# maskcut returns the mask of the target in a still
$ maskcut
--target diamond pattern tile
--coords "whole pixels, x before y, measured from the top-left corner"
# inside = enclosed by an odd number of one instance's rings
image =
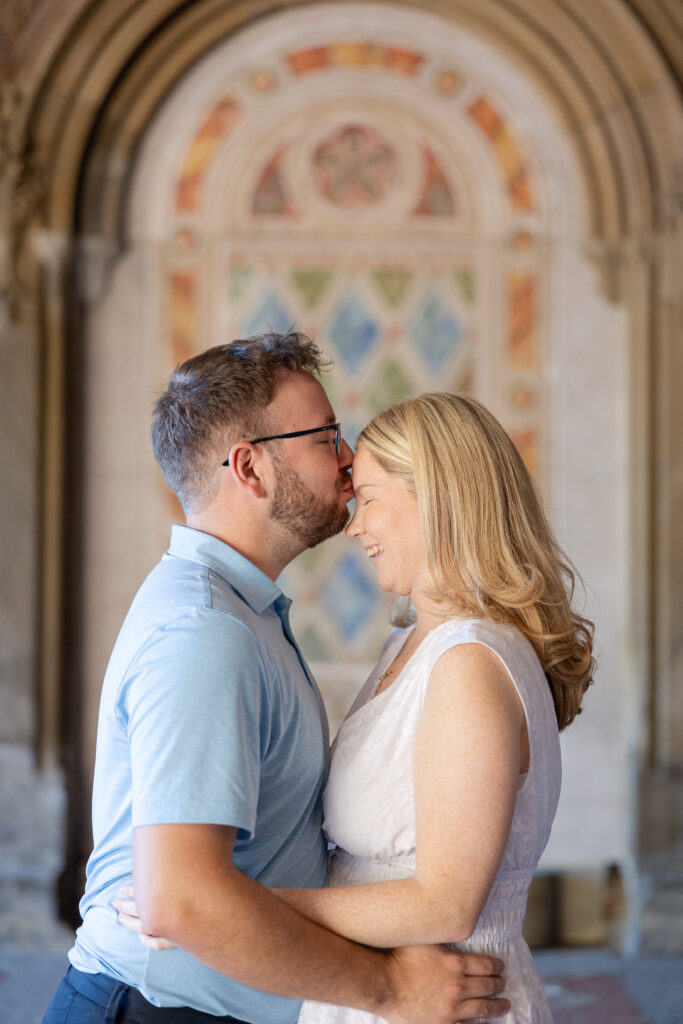
[[[237,302],[242,296],[253,273],[253,268],[249,267],[236,267],[230,272],[229,297],[231,302]]]
[[[355,290],[341,304],[329,327],[329,336],[334,344],[346,369],[351,372],[356,372],[362,365],[380,337],[380,328],[368,310],[361,296]]]
[[[373,415],[404,397],[426,391],[462,387],[463,371],[459,361],[457,379],[451,371],[450,357],[456,350],[474,361],[476,353],[469,353],[478,320],[478,281],[474,266],[462,253],[428,262],[422,255],[381,251],[367,257],[330,256],[330,252],[294,256],[272,249],[257,253],[247,249],[233,253],[225,299],[230,294],[231,335],[261,330],[267,324],[281,330],[293,325],[312,334],[335,360],[332,374],[323,374],[323,383],[342,425],[344,439],[355,449],[358,433]],[[300,556],[285,572],[280,586],[293,598],[297,633],[307,657],[315,661],[343,661],[352,650],[354,659],[373,658],[387,634],[384,598],[368,571],[360,551],[340,537]]]
[[[297,269],[292,271],[291,278],[293,283],[300,294],[306,308],[310,309],[315,307],[326,290],[333,276],[332,271],[314,269]]]
[[[373,414],[385,409],[392,404],[406,397],[415,391],[408,376],[404,371],[398,361],[390,358],[385,365],[377,384],[370,393],[370,404]]]
[[[414,276],[412,271],[393,268],[378,268],[372,271],[372,276],[383,298],[391,308],[397,308],[401,303]]]
[[[338,564],[334,576],[325,583],[322,590],[323,602],[329,613],[335,617],[345,640],[353,640],[363,624],[371,614],[379,596],[378,589],[370,583],[352,554],[343,557]]]
[[[304,656],[307,661],[313,661],[326,659],[327,649],[325,642],[321,637],[313,624],[307,624],[298,635],[298,642]]]
[[[452,315],[438,294],[434,293],[429,296],[420,310],[410,330],[410,336],[432,372],[437,373],[443,369],[450,356],[459,348],[463,341],[463,331],[459,323]]]
[[[472,305],[475,300],[475,278],[472,269],[459,269],[454,275],[458,291],[463,299],[468,305]]]
[[[275,290],[270,290],[245,325],[245,331],[247,335],[253,335],[270,329],[276,332],[287,332],[295,323],[297,319]]]

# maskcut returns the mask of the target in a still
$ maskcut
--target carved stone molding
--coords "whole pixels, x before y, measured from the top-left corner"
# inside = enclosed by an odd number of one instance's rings
[[[671,178],[670,203],[670,210],[672,225],[674,228],[683,224],[683,154],[673,166]]]
[[[22,263],[28,227],[43,214],[46,193],[42,165],[35,145],[26,132],[25,122],[28,105],[28,92],[20,76],[7,76],[0,79],[0,224],[7,237],[8,261],[0,285],[0,298],[7,303],[11,315],[16,315],[20,299],[29,289],[29,282]]]
[[[609,302],[617,304],[627,302],[630,295],[631,273],[638,268],[645,273],[657,256],[658,248],[655,237],[645,238],[608,241],[595,239],[584,244],[583,250],[587,258],[599,272],[601,292]]]
[[[584,245],[584,251],[587,257],[600,274],[600,289],[609,302],[618,303],[623,302],[623,281],[624,255],[622,246],[618,243],[609,243],[595,240]]]
[[[121,247],[117,240],[89,236],[78,240],[76,252],[76,262],[79,299],[90,306],[99,302],[107,292],[116,260],[121,254]]]
[[[20,120],[25,107],[25,99],[20,82],[14,76],[5,76],[0,79],[0,185],[5,186],[8,181],[12,181],[17,176],[18,158],[16,139],[16,125]]]
[[[24,32],[30,24],[43,0],[4,0],[0,7],[0,45],[9,51],[16,48]]]

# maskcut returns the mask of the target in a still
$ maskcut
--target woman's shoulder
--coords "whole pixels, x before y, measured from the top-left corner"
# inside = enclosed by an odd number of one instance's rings
[[[530,642],[520,629],[509,623],[499,622],[483,618],[455,617],[446,620],[434,629],[428,638],[425,654],[426,660],[433,666],[440,657],[448,651],[457,646],[470,643],[480,644],[488,648],[499,657],[510,667],[509,662],[522,662],[529,666],[536,664],[540,670],[540,664]]]
[[[531,707],[536,708],[535,715],[542,713],[552,724],[556,724],[551,693],[544,670],[531,642],[519,628],[512,624],[480,618],[464,618],[446,621],[433,631],[431,648],[427,653],[423,666],[428,677],[437,663],[446,653],[463,644],[480,644],[489,649],[503,665],[521,699],[526,711]]]

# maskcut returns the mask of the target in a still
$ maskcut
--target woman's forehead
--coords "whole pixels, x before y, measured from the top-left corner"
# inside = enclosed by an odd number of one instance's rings
[[[354,490],[373,487],[383,487],[399,485],[403,482],[400,478],[387,473],[373,455],[361,445],[356,450],[353,463],[353,474]]]

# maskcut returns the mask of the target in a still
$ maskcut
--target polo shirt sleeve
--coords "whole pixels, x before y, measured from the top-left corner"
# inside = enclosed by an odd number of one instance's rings
[[[186,615],[156,630],[138,653],[125,678],[117,704],[120,721],[127,732],[131,762],[133,827],[155,824],[188,823],[222,824],[239,828],[242,838],[253,837],[259,792],[261,755],[268,743],[268,727],[263,718],[270,704],[265,698],[267,681],[261,653],[254,634],[239,620],[212,609],[200,609]]]

